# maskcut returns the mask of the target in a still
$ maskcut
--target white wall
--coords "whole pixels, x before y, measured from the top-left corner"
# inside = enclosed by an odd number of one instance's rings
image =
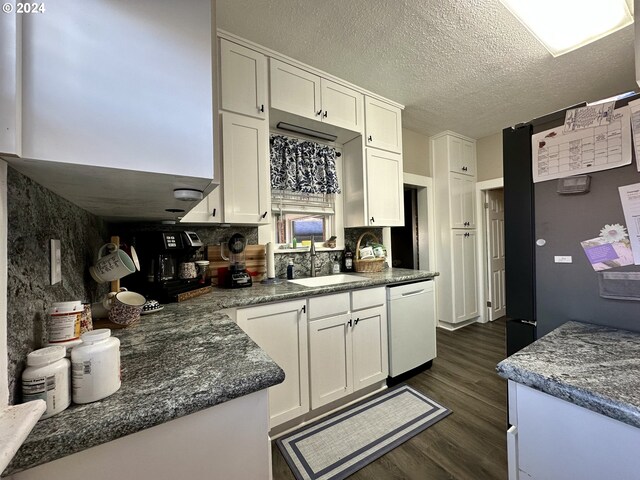
[[[404,172],[423,176],[431,176],[431,171],[430,150],[429,146],[430,142],[429,137],[406,129],[402,129],[403,141],[403,168]]]
[[[5,407],[8,403],[8,367],[7,326],[7,166],[6,162],[0,160],[0,408]]]
[[[477,181],[480,182],[503,177],[503,155],[502,132],[497,133],[477,140],[476,144],[477,158]]]

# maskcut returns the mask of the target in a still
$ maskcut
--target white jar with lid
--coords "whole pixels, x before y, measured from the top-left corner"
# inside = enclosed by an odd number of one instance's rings
[[[120,370],[120,354],[119,350],[120,342],[117,338],[111,337],[111,329],[100,329],[85,333],[81,336],[82,344],[73,348],[71,352],[71,358],[73,389],[73,402],[80,404],[93,402],[104,398],[116,392],[121,387]]]
[[[65,357],[66,349],[62,346],[52,346],[33,351],[27,355],[27,366],[22,375],[22,403],[39,399],[45,400],[47,405],[46,410],[40,419],[45,419],[63,411],[71,404],[70,361]]]

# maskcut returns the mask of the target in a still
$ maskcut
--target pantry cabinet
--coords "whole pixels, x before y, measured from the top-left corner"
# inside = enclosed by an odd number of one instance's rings
[[[436,242],[436,267],[441,274],[437,291],[437,311],[440,326],[447,328],[457,328],[473,321],[480,313],[477,279],[477,271],[476,200],[476,176],[475,141],[455,133],[446,131],[431,138],[431,148],[433,163]]]
[[[224,39],[220,39],[220,50],[221,90],[220,108],[232,112],[246,115],[266,120],[268,107],[267,98],[267,64],[266,57],[260,53]]]
[[[476,225],[475,178],[464,175],[449,173],[449,180],[450,209],[451,221],[451,228],[474,229]]]
[[[357,138],[344,145],[344,215],[345,227],[378,226],[404,226],[403,164],[402,155],[381,150],[363,147],[361,138]]]
[[[285,379],[283,383],[269,388],[270,428],[309,412],[309,383],[306,299],[262,305],[254,307],[238,309],[236,313],[237,324],[285,371]]]
[[[223,176],[224,222],[240,224],[267,224],[270,220],[268,213],[270,209],[269,151],[268,134],[268,123],[262,120],[231,113],[225,112],[221,114],[222,120],[222,152]]]
[[[354,392],[386,379],[388,370],[387,324],[384,287],[351,292],[352,297],[348,312],[321,318],[316,317],[330,313],[325,307],[321,313],[313,304],[321,302],[326,305],[335,305],[337,310],[344,310],[345,300],[349,294],[343,293],[309,299],[309,351],[311,408],[315,409]]]
[[[452,317],[455,323],[461,322],[478,316],[478,303],[476,279],[477,275],[477,237],[475,231],[471,231],[453,230],[451,236],[453,269],[451,279],[455,280],[451,283],[450,288],[443,288],[443,296],[449,289],[453,296],[453,301],[454,309]]]
[[[366,126],[365,139],[367,147],[372,147],[398,153],[402,153],[402,134],[401,109],[395,106],[368,96],[365,96],[365,120]]]
[[[363,95],[357,91],[316,75],[307,71],[272,58],[270,62],[271,97],[271,107],[289,113],[353,131],[362,132],[364,122]]]

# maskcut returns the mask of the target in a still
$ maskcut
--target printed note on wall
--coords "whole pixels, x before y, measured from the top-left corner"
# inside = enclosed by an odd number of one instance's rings
[[[640,265],[640,183],[628,185],[619,187],[620,196],[628,232],[633,252],[635,265]]]
[[[636,158],[636,162],[637,170],[640,171],[640,99],[638,99],[629,103],[631,119],[631,123],[634,149]]]
[[[575,121],[582,127],[565,132],[565,125],[539,133],[532,136],[533,167],[533,182],[538,182],[575,175],[610,169],[630,164],[632,159],[630,108],[626,106],[612,111],[612,115],[607,115],[606,121],[602,118],[597,122],[593,121],[594,126],[585,127],[587,120]]]

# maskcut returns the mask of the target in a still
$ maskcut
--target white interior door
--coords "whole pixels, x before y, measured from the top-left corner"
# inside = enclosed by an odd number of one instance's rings
[[[503,189],[497,189],[487,191],[487,224],[488,270],[489,274],[488,285],[488,297],[491,305],[488,308],[489,320],[492,321],[505,315],[506,310],[505,305],[505,260],[504,237],[504,194]]]

